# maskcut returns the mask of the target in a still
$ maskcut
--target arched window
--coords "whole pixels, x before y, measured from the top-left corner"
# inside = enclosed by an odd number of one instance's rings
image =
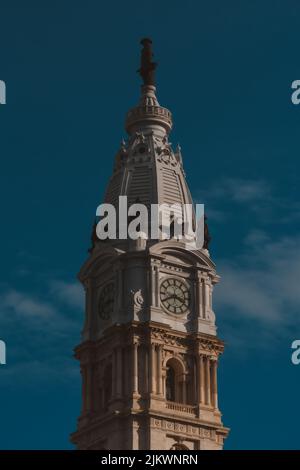
[[[182,403],[186,403],[186,387],[184,366],[177,358],[172,358],[167,361],[166,368],[165,394],[167,402],[168,401]]]
[[[175,372],[172,366],[168,366],[167,368],[166,379],[166,399],[169,401],[175,401]]]

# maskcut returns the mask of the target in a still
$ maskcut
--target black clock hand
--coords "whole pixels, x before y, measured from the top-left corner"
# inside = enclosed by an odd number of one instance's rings
[[[178,300],[182,302],[183,300],[183,298],[181,297],[179,297],[174,294],[174,295],[168,297],[163,300],[166,301],[170,299]]]
[[[184,302],[184,298],[183,297],[175,296],[174,298],[182,302],[183,300]]]
[[[165,298],[164,301],[171,299],[174,299],[175,297],[173,293],[171,296]]]

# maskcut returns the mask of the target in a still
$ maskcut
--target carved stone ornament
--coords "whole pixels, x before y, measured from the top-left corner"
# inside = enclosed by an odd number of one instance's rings
[[[158,145],[157,145],[155,149],[158,156],[157,159],[158,161],[168,165],[175,166],[179,163],[178,162],[173,153],[172,148],[170,143],[161,141]]]
[[[141,289],[137,290],[138,291],[131,290],[131,305],[140,310],[142,309],[144,304],[144,300]]]

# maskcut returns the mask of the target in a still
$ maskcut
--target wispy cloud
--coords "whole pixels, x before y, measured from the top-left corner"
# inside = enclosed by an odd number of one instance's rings
[[[82,304],[83,296],[79,283],[75,283],[59,280],[47,282],[39,292],[31,293],[5,285],[1,285],[0,302],[0,329],[1,337],[6,341],[7,347],[8,360],[3,376],[7,378],[5,382],[8,386],[10,379],[25,383],[29,375],[31,384],[38,382],[57,379],[66,380],[74,376],[74,372],[77,368],[77,364],[72,358],[72,350],[80,338],[80,331],[82,326],[83,314]]]
[[[279,196],[272,186],[262,180],[223,178],[207,191],[202,192],[206,204],[209,218],[223,228],[224,244],[234,242],[235,251],[229,250],[231,254],[215,260],[219,274],[221,274],[221,283],[216,287],[214,298],[216,314],[222,322],[222,331],[229,335],[231,343],[242,343],[248,347],[251,343],[263,347],[266,339],[269,344],[283,338],[292,338],[296,327],[300,327],[300,291],[299,287],[300,267],[300,235],[296,227],[300,203],[296,200],[289,200]],[[223,222],[230,219],[230,224]]]
[[[222,276],[222,281],[220,285],[216,290],[216,301],[220,310],[224,307],[230,309],[230,315],[234,315],[251,317],[261,321],[267,321],[278,322],[280,319],[279,312],[278,299],[270,295],[269,288],[266,284],[265,279],[265,272],[257,270],[252,270],[248,268],[243,269],[236,265],[230,266],[225,262],[222,267],[219,264],[219,271]]]
[[[22,382],[22,389],[40,386],[48,387],[49,383],[64,383],[72,381],[77,383],[80,376],[79,369],[79,364],[70,356],[64,356],[61,355],[57,357],[48,357],[47,360],[40,360],[39,357],[30,357],[26,360],[20,361],[11,366],[8,363],[6,367],[1,369],[1,385],[14,388],[16,384]]]
[[[41,318],[50,317],[56,314],[56,309],[50,304],[46,302],[42,301],[23,293],[18,292],[13,289],[11,289],[4,293],[0,297],[0,304],[4,309],[8,309],[12,311],[16,314],[20,316],[27,317],[39,317]]]
[[[84,308],[84,292],[82,286],[77,282],[68,282],[60,280],[55,280],[49,282],[51,292],[58,297],[59,300],[65,303],[71,307],[82,309]]]
[[[244,240],[245,245],[250,246],[248,247],[254,248],[258,246],[265,245],[270,239],[269,235],[264,230],[258,229],[252,229],[246,236]]]
[[[271,190],[269,184],[263,180],[232,178],[223,178],[217,181],[216,181],[214,185],[200,193],[203,198],[210,201],[217,199],[218,200],[232,201],[243,204],[247,204],[261,200],[270,200],[271,196]]]
[[[294,221],[300,221],[300,202],[284,197],[281,191],[276,191],[269,182],[262,179],[222,178],[214,182],[211,187],[203,189],[197,193],[197,202],[205,204],[209,219],[220,224],[227,220],[235,218],[239,213],[239,218],[243,220],[243,215],[247,214],[247,217],[252,217],[252,223],[257,222],[265,225],[273,223],[287,224]]]
[[[234,343],[239,336],[239,342],[244,342],[244,347],[251,347],[251,342],[257,347],[267,344],[262,339],[268,337],[267,343],[269,347],[280,338],[293,338],[295,333],[300,327],[300,291],[299,287],[300,269],[300,236],[288,237],[275,241],[259,233],[250,233],[247,239],[247,249],[233,260],[223,259],[217,262],[218,270],[221,275],[221,281],[215,292],[215,307],[217,315],[221,315],[225,333],[230,336],[230,342]]]

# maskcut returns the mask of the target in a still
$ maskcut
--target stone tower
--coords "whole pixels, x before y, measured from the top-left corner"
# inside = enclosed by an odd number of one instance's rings
[[[123,239],[100,241],[94,233],[90,255],[78,275],[86,291],[86,311],[81,344],[75,348],[75,356],[80,362],[82,378],[82,408],[76,432],[70,438],[78,449],[136,450],[205,449],[221,449],[229,430],[223,426],[218,405],[217,370],[219,356],[223,351],[223,342],[216,336],[215,315],[212,308],[212,291],[219,278],[205,244],[203,249],[189,250],[183,242],[174,238],[166,240],[141,239],[133,240]],[[156,97],[154,74],[156,64],[152,60],[151,41],[144,38],[140,71],[143,81],[140,103],[128,112],[125,125],[128,136],[127,142],[123,141],[115,158],[113,172],[106,191],[105,201],[119,208],[119,196],[127,196],[128,206],[138,202],[150,208],[151,204],[192,204],[192,199],[185,179],[180,148],[173,150],[167,138],[172,127],[172,117],[169,110],[160,106]]]

